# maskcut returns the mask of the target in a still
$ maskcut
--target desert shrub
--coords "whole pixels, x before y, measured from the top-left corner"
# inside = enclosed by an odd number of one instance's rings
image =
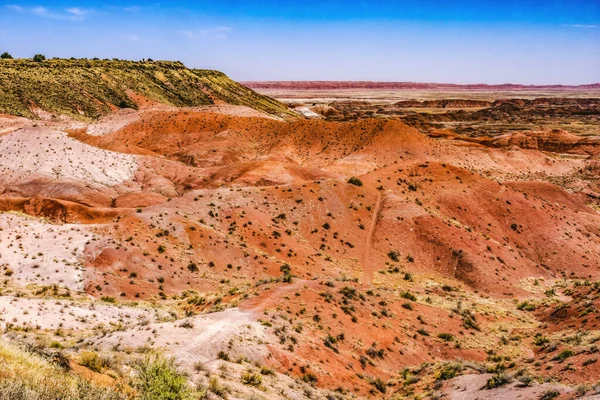
[[[113,297],[105,296],[103,296],[99,299],[102,301],[108,303],[115,303],[116,301],[117,300]]]
[[[537,334],[534,340],[534,344],[537,346],[543,346],[548,343],[549,343],[549,339],[548,339],[540,334],[538,336]]]
[[[187,378],[184,374],[177,369],[173,358],[167,358],[157,355],[150,355],[138,361],[134,364],[137,375],[133,383],[134,387],[139,390],[141,399],[146,400],[170,400],[191,399],[191,391],[188,385]]]
[[[453,335],[449,333],[441,333],[437,335],[437,337],[447,342],[454,340],[454,335]]]
[[[544,392],[540,398],[540,400],[552,400],[560,396],[560,392],[558,390],[552,389],[545,392]]]
[[[442,381],[444,380],[448,380],[453,378],[462,371],[462,365],[459,363],[447,363],[442,366],[436,377],[437,379]]]
[[[215,377],[212,377],[209,382],[208,390],[217,396],[223,399],[227,399],[228,397],[228,388],[220,383]]]
[[[2,59],[13,59],[12,55],[10,53],[6,52],[5,52],[0,55],[1,60]]]
[[[308,372],[308,373],[303,374],[302,378],[301,376],[302,381],[311,385],[316,385],[318,381],[318,379],[316,375],[312,373]]]
[[[517,305],[517,309],[523,311],[535,311],[536,309],[536,305],[527,301],[523,301],[525,302],[522,302]]]
[[[384,394],[386,393],[387,389],[387,385],[381,378],[377,377],[373,378],[368,378],[368,383],[371,385],[380,392]]]
[[[356,300],[358,296],[356,289],[346,286],[344,288],[340,289],[339,293],[343,295],[343,297],[349,300]]]
[[[283,274],[282,281],[285,283],[292,283],[293,278],[291,272],[291,268],[289,264],[282,264],[284,265],[280,266],[280,271],[284,273]]]
[[[531,385],[533,383],[534,379],[532,376],[526,373],[521,375],[518,378],[518,380],[522,386],[527,387]]]
[[[256,387],[260,387],[262,384],[262,376],[258,373],[257,373],[250,371],[246,371],[242,373],[241,378],[242,383],[245,385]]]
[[[348,183],[359,187],[363,186],[363,183],[359,178],[355,177],[351,177],[350,179],[349,177]]]
[[[483,387],[486,389],[491,389],[501,387],[511,382],[512,378],[507,374],[502,372],[500,373],[495,374],[485,383],[487,384]]]
[[[417,300],[416,296],[407,291],[405,292],[403,292],[400,296],[403,298],[414,302],[415,301]]]
[[[562,362],[568,358],[572,357],[574,355],[573,351],[569,349],[566,349],[562,351],[554,358],[555,361]]]
[[[81,354],[81,365],[93,371],[98,373],[102,371],[102,363],[97,353],[93,352],[85,352]]]
[[[597,362],[597,358],[592,358],[594,359],[589,359],[585,360],[582,364],[583,366],[587,366],[593,364]]]
[[[260,373],[263,375],[275,375],[275,371],[265,366],[261,366],[260,369]]]
[[[53,364],[41,356],[27,352],[6,344],[0,341],[0,400],[124,400],[129,398],[113,388],[100,388],[70,372]]]
[[[393,261],[397,262],[399,261],[400,253],[397,251],[389,251],[387,255]]]
[[[42,62],[46,60],[46,57],[42,54],[37,54],[33,56],[33,61],[38,62]]]
[[[191,272],[193,273],[198,271],[198,267],[197,267],[196,263],[192,262],[191,261],[188,265],[187,269]]]

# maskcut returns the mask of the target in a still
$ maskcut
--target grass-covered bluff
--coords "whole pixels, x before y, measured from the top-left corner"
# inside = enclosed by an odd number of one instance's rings
[[[179,62],[161,61],[150,61],[142,62],[119,60],[55,59],[40,61],[4,58],[0,62],[0,113],[37,118],[40,110],[55,116],[65,115],[85,120],[95,119],[122,108],[138,108],[130,94],[135,93],[163,104],[182,107],[209,105],[219,101],[235,105],[244,105],[274,115],[292,115],[286,106],[271,98],[261,95],[231,79],[221,72],[211,70],[189,69]]]

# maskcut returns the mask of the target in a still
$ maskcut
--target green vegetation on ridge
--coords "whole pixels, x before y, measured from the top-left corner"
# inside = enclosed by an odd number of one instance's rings
[[[266,96],[261,95],[229,78],[220,71],[189,69],[179,62],[156,61],[142,62],[119,60],[55,59],[36,62],[29,59],[15,59],[5,58],[0,60],[0,113],[9,114],[31,118],[37,118],[36,110],[41,110],[56,115],[67,115],[80,119],[95,119],[121,108],[137,108],[136,104],[129,95],[133,92],[163,104],[182,107],[209,105],[219,101],[237,105],[244,105],[273,115],[292,115],[285,105]]]

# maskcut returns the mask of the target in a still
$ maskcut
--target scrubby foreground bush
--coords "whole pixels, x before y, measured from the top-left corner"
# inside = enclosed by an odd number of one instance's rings
[[[114,387],[100,387],[80,377],[72,372],[59,367],[43,357],[12,346],[0,341],[0,400],[123,400],[127,399],[156,400],[174,400],[201,399],[206,396],[206,391],[190,388],[187,377],[177,369],[173,359],[168,359],[158,355],[150,355],[133,363],[134,372],[128,384],[125,382]]]
[[[58,399],[65,400],[115,400],[126,399],[127,397],[113,389],[97,387],[69,372],[63,370],[40,357],[0,342],[0,391],[0,400],[54,400]]]
[[[134,364],[137,375],[134,381],[134,386],[140,391],[142,400],[180,400],[192,398],[192,392],[188,385],[187,377],[177,370],[174,359],[167,359],[154,355],[150,355]]]

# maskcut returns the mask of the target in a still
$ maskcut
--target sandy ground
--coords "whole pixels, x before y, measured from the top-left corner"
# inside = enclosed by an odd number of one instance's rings
[[[179,365],[189,373],[192,380],[206,385],[206,375],[202,370],[217,374],[228,389],[230,399],[332,399],[329,392],[311,387],[307,384],[283,374],[262,375],[262,385],[258,388],[242,384],[241,376],[248,371],[258,373],[258,366],[265,365],[270,356],[269,345],[277,339],[266,333],[267,328],[256,321],[255,312],[232,308],[224,311],[191,317],[172,322],[144,324],[132,329],[110,333],[87,343],[106,352],[116,349],[134,351],[146,346],[161,350],[167,355],[175,357]],[[224,360],[217,357],[220,352],[227,354],[230,360]],[[196,367],[202,365],[201,371]]]
[[[7,115],[0,114],[0,136],[21,128],[32,125],[31,121],[25,118]]]
[[[72,290],[83,290],[83,266],[81,258],[86,244],[93,236],[85,225],[52,225],[35,218],[9,213],[0,213],[0,272],[5,276],[11,273],[11,278],[20,285],[34,284],[41,285],[50,285],[55,284],[66,287]]]
[[[322,118],[320,115],[311,110],[307,107],[306,106],[303,106],[295,108],[295,110],[303,115],[308,118]]]
[[[64,133],[40,126],[18,130],[0,138],[0,179],[5,182],[16,181],[36,177],[49,177],[59,180],[84,180],[104,185],[116,185],[132,178],[137,166],[135,156],[112,152],[92,147],[70,138]]]
[[[564,395],[568,395],[572,393],[572,389],[565,386],[548,383],[544,383],[540,385],[534,385],[527,387],[523,387],[518,381],[499,388],[489,390],[483,389],[488,379],[492,378],[492,374],[472,374],[458,377],[446,383],[442,392],[445,396],[442,398],[450,400],[482,400],[486,399],[503,400],[512,400],[516,399],[527,400],[539,399],[543,395],[555,389]],[[595,397],[585,397],[591,399]]]
[[[175,356],[183,367],[191,371],[195,362],[201,362],[207,364],[216,361],[219,351],[223,351],[229,354],[234,359],[238,356],[244,356],[254,360],[264,359],[268,354],[265,345],[259,345],[267,340],[264,327],[256,322],[251,312],[234,309],[229,309],[221,312],[192,317],[172,322],[156,323],[123,332],[116,332],[98,340],[98,344],[110,348],[117,345],[121,348],[133,348],[146,344],[156,348],[164,350],[167,354]]]
[[[32,326],[44,330],[53,330],[59,328],[69,330],[84,331],[102,326],[108,328],[120,325],[128,325],[137,324],[144,320],[153,319],[153,314],[147,310],[133,308],[112,306],[98,303],[80,303],[69,300],[58,300],[30,299],[2,296],[0,300],[0,326],[5,327],[9,323],[19,327]]]

